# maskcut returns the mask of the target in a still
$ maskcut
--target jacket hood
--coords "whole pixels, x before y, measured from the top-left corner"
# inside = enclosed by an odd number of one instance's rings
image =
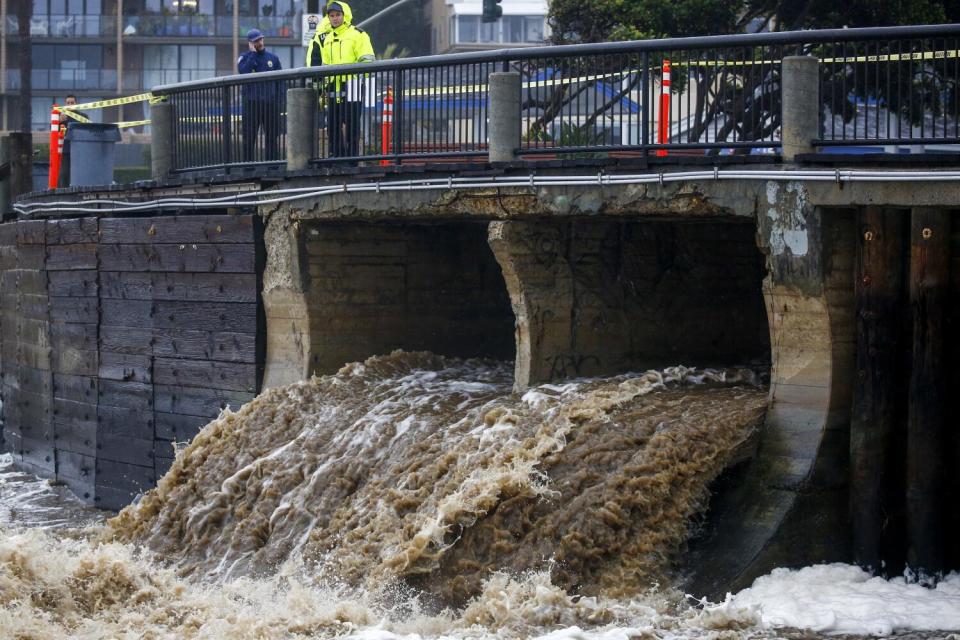
[[[326,6],[328,11],[330,6],[330,5],[335,3],[340,5],[342,7],[344,16],[343,26],[348,26],[352,24],[352,10],[348,3],[341,0],[330,0]]]

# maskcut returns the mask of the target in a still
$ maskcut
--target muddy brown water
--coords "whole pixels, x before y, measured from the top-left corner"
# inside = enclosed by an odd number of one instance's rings
[[[345,367],[340,373],[270,390],[236,412],[227,411],[184,448],[158,488],[102,526],[100,513],[82,506],[57,488],[3,466],[0,475],[0,638],[291,638],[298,637],[415,638],[815,638],[804,631],[763,631],[751,611],[702,611],[669,585],[669,569],[690,533],[690,518],[705,507],[710,482],[723,469],[733,451],[761,425],[767,393],[749,370],[701,371],[682,368],[538,387],[520,395],[511,392],[511,368],[508,364],[444,359],[430,354],[396,353]]]

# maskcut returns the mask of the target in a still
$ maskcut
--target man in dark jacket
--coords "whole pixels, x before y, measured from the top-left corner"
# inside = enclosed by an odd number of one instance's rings
[[[284,99],[282,82],[253,82],[242,85],[242,114],[243,152],[245,161],[253,161],[258,131],[262,127],[264,134],[264,160],[281,160],[279,142],[281,110]],[[243,53],[238,60],[238,71],[242,74],[281,70],[281,65],[279,58],[265,49],[263,34],[257,29],[251,29],[247,35],[249,51]]]

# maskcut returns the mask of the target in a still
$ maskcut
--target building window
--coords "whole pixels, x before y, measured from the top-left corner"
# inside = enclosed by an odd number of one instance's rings
[[[544,29],[544,16],[517,16],[513,15],[505,16],[499,21],[491,23],[481,23],[480,16],[470,15],[457,15],[456,20],[456,29],[454,42],[459,44],[476,43],[538,43],[543,41]]]
[[[212,77],[216,76],[215,47],[211,45],[147,45],[143,47],[144,86],[149,87]]]
[[[48,90],[87,90],[116,89],[116,71],[103,69],[103,53],[101,45],[63,45],[35,44],[32,49],[33,57],[33,66],[32,79],[34,88]]]

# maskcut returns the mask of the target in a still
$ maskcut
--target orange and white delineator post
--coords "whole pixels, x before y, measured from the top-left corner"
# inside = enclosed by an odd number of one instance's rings
[[[664,59],[662,67],[662,75],[660,103],[657,144],[668,144],[670,135],[670,93],[671,79],[670,60]],[[656,156],[661,157],[668,156],[667,149],[657,149]]]
[[[60,113],[57,105],[54,103],[51,114],[49,160],[48,189],[55,189],[58,183],[60,164],[61,139],[60,128]]]
[[[381,128],[381,154],[386,155],[390,152],[392,145],[392,133],[393,111],[394,100],[393,97],[392,86],[388,86],[386,90],[386,94],[384,98]],[[390,164],[389,160],[385,159],[380,159],[380,165],[385,166]]]
[[[58,139],[58,160],[57,164],[58,176],[58,186],[59,184],[59,176],[62,171],[61,171],[63,163],[63,151],[67,127],[62,125],[59,132]]]

